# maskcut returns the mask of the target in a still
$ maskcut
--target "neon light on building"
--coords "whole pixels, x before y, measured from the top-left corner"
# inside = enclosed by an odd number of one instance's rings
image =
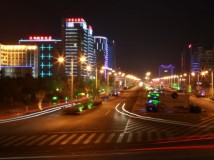
[[[110,67],[108,65],[108,39],[106,37],[100,36],[94,36],[94,42],[96,57],[96,61],[99,65],[104,66],[106,67],[104,68],[106,68]],[[106,77],[106,69],[105,71],[105,79]]]
[[[52,38],[52,36],[31,36],[26,40],[19,40],[19,43],[24,44],[34,44],[38,46],[38,55],[39,59],[38,70],[39,76],[43,78],[44,77],[49,77],[57,74],[56,67],[54,66],[55,60],[58,56],[57,54],[59,53],[63,53],[61,51],[60,44],[61,46],[61,40],[57,40]]]
[[[52,36],[30,36],[28,40],[52,40]]]
[[[62,39],[64,44],[63,45],[63,52],[65,55],[65,72],[66,76],[70,76],[71,72],[71,60],[72,58],[74,62],[73,67],[73,75],[76,76],[78,75],[83,76],[87,76],[86,65],[90,65],[94,66],[95,62],[94,63],[95,57],[93,47],[93,31],[91,26],[87,26],[87,24],[84,20],[83,18],[64,18],[62,22]],[[86,60],[85,64],[79,63],[81,62],[77,59],[82,56],[86,56]]]

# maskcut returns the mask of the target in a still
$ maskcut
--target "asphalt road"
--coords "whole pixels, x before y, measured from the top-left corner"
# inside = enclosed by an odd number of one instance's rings
[[[111,158],[122,159],[137,159],[141,158],[148,159],[176,159],[191,158],[189,153],[196,153],[191,156],[196,158],[196,155],[205,159],[213,155],[212,151],[213,147],[213,116],[201,114],[178,114],[148,113],[144,112],[140,116],[134,113],[137,100],[141,95],[139,91],[128,91],[121,95],[103,103],[102,105],[86,111],[82,112],[78,115],[67,115],[63,114],[59,111],[36,117],[7,123],[0,124],[0,159],[86,159],[107,159]]]

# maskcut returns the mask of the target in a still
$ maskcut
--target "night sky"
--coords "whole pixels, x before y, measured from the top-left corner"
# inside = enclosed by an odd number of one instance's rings
[[[61,18],[65,17],[84,18],[88,25],[92,25],[94,35],[105,36],[110,40],[115,40],[117,53],[117,66],[127,73],[137,74],[139,76],[144,76],[147,71],[151,71],[154,76],[158,74],[158,67],[162,64],[166,65],[171,64],[175,66],[177,71],[179,71],[180,55],[183,50],[186,49],[189,43],[198,44],[209,44],[210,48],[206,48],[211,50],[214,43],[214,2],[211,0],[181,0],[177,1],[171,0],[148,0],[146,1],[136,0],[55,0],[2,0],[0,6],[0,44],[17,44],[19,39],[26,38],[31,35],[52,35],[55,39],[60,39],[60,34]]]

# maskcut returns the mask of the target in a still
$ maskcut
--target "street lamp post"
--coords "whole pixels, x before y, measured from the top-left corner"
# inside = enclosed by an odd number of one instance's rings
[[[109,76],[113,73],[109,72],[107,74],[107,94],[109,91],[110,86],[109,81]]]
[[[97,66],[95,69],[95,88],[97,92],[98,84],[98,79]]]
[[[73,100],[73,93],[74,87],[73,86],[74,82],[73,73],[73,58],[71,58],[71,104]]]
[[[213,86],[214,88],[213,79],[214,79],[213,74],[213,69],[211,72],[211,82],[212,90],[211,88],[212,93],[211,91],[212,98],[214,93],[214,89]]]
[[[72,103],[74,95],[74,73],[73,75],[74,71],[74,59],[75,58],[71,57],[71,63],[70,67],[71,71],[70,73],[71,79],[71,89],[70,87],[71,93],[71,103]],[[59,61],[57,62],[64,63],[65,60],[64,57],[59,57],[58,60]],[[86,59],[83,55],[81,58],[80,56],[80,61],[81,63],[86,61]]]

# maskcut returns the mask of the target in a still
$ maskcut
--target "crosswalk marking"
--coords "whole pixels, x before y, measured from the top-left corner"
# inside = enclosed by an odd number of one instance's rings
[[[115,133],[111,133],[106,140],[105,143],[110,143],[113,139],[115,135]]]
[[[3,147],[9,146],[14,143],[15,143],[20,140],[26,137],[27,136],[20,136],[22,137],[18,137],[17,139],[12,140],[7,143],[6,142],[3,146],[2,144]]]
[[[81,134],[80,137],[79,137],[71,144],[77,144],[88,134]]]
[[[80,144],[85,145],[92,144],[96,145],[97,144],[108,144],[113,143],[111,144],[128,143],[139,143],[146,142],[159,141],[172,140],[181,137],[190,136],[188,133],[181,135],[177,136],[170,131],[166,130],[151,130],[149,131],[142,131],[123,133],[125,132],[104,132],[106,133],[99,132],[95,132],[79,133],[81,134],[75,133],[59,133],[42,135],[20,136],[21,137],[15,136],[0,136],[1,141],[0,142],[0,147],[4,147],[33,146],[31,145],[38,146],[46,146],[44,145],[50,146],[59,145],[57,146],[69,145],[73,145]],[[199,130],[197,134],[191,135],[191,136],[202,137],[205,131],[206,131],[207,136],[209,131],[204,130],[202,134]],[[186,130],[182,131],[186,133]],[[189,133],[192,130],[188,130]],[[4,139],[1,138],[4,137]]]
[[[96,144],[100,143],[103,138],[105,135],[105,133],[102,133],[96,140],[94,143]]]
[[[95,137],[96,133],[94,133],[90,135],[83,143],[83,144],[87,144]]]
[[[43,141],[38,144],[39,146],[43,145],[58,135],[55,135],[57,134],[53,135],[49,137]]]
[[[199,125],[205,125],[210,124],[208,125],[213,124],[213,119],[212,119],[209,117],[205,118],[202,119],[204,120],[200,122]]]
[[[2,140],[0,143],[3,144],[7,142],[8,141],[10,141],[16,137],[17,136],[13,136]]]
[[[73,134],[68,137],[68,138],[61,142],[61,145],[67,145],[65,144],[69,143],[69,141],[73,139],[73,138],[77,136],[77,134]]]
[[[44,135],[34,140],[27,144],[27,146],[30,146],[36,143],[46,137],[48,136],[46,135]]]
[[[117,143],[121,143],[124,136],[124,133],[120,133],[120,134],[116,142]]]
[[[103,143],[122,143],[123,141],[127,143],[134,142],[139,143],[143,141],[151,141],[165,139],[167,138],[172,140],[173,136],[171,132],[159,131],[154,130],[152,131],[145,132],[140,131],[136,132],[122,133],[117,134],[116,132],[112,133],[84,133],[79,135],[76,133],[72,133],[70,136],[68,133],[64,134],[43,135],[36,135],[28,137],[22,136],[20,137],[14,136],[6,138],[5,141],[8,143],[3,143],[2,145],[3,147],[10,146],[16,146],[14,147],[26,145],[27,146],[35,145],[39,146],[46,145],[51,145],[49,146],[57,145],[76,144],[87,144],[92,143],[96,144]],[[146,137],[143,139],[141,138]]]
[[[37,136],[31,136],[27,138],[26,139],[21,141],[21,142],[15,144],[15,146],[20,146],[25,143],[35,138]]]
[[[50,145],[55,145],[56,144],[62,139],[68,135],[66,134],[64,134],[62,135],[50,143]]]
[[[132,142],[133,134],[133,133],[132,131],[129,135],[128,133],[128,137],[127,142]]]

